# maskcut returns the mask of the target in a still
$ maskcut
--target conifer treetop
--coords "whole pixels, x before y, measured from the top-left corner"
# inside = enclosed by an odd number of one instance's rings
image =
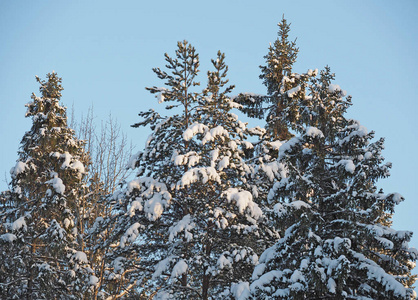
[[[296,47],[296,38],[293,42],[288,40],[289,36],[290,28],[291,23],[288,23],[284,16],[278,25],[279,29],[278,33],[278,37],[272,45],[270,43],[268,55],[264,56],[266,60],[266,66],[260,66],[261,72],[260,79],[262,79],[267,88],[268,95],[274,95],[279,90],[279,86],[282,81],[283,76],[289,76],[292,72],[292,66],[296,61],[299,48]]]

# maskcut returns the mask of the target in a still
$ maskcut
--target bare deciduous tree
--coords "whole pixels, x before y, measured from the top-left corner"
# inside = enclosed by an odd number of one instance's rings
[[[106,194],[113,193],[118,185],[124,181],[129,176],[129,172],[126,166],[127,162],[131,155],[133,147],[126,135],[122,130],[120,124],[109,113],[108,120],[100,122],[100,130],[96,129],[94,110],[92,106],[87,112],[86,116],[82,115],[79,122],[75,121],[74,116],[72,119],[72,126],[76,131],[79,138],[86,141],[86,150],[90,155],[92,163],[90,167],[90,179],[95,178],[99,179],[103,185],[102,188]]]
[[[93,107],[89,107],[86,115],[81,115],[78,121],[75,117],[74,108],[72,109],[71,120],[71,127],[74,128],[79,138],[85,141],[85,149],[90,157],[91,163],[89,167],[89,174],[86,182],[89,192],[84,196],[86,201],[82,201],[83,205],[79,209],[83,218],[83,225],[80,234],[80,242],[83,246],[83,251],[87,253],[90,262],[98,281],[93,296],[95,300],[98,296],[98,291],[102,290],[101,286],[105,283],[105,272],[108,268],[104,259],[109,249],[106,247],[94,247],[98,244],[105,244],[114,227],[109,217],[112,207],[107,200],[107,196],[113,194],[119,185],[123,183],[129,176],[130,172],[126,165],[132,154],[133,147],[117,120],[115,120],[110,113],[106,121],[100,121],[99,126],[95,116]],[[101,220],[106,223],[99,235],[95,234],[90,235],[89,229],[95,227],[101,227]]]

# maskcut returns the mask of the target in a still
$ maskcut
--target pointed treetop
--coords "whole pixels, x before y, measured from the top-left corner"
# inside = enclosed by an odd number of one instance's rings
[[[62,80],[62,78],[58,77],[57,73],[54,70],[52,73],[48,73],[47,76],[48,80],[43,80],[36,76],[36,80],[40,83],[40,91],[42,95],[42,97],[47,98],[55,98],[60,99],[63,88],[61,84]]]
[[[279,25],[278,37],[272,46],[270,45],[268,54],[265,57],[267,66],[260,66],[261,72],[260,79],[262,79],[268,90],[268,94],[271,95],[279,90],[279,86],[284,76],[289,76],[292,71],[292,67],[296,60],[299,49],[296,46],[296,38],[293,42],[288,40],[291,24],[283,17]]]

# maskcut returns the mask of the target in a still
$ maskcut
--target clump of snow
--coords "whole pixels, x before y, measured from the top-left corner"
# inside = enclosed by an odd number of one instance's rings
[[[343,97],[345,97],[347,93],[346,91],[341,89],[341,87],[337,84],[330,84],[328,88],[329,92],[333,93],[339,91]]]
[[[89,280],[89,285],[96,286],[98,284],[99,280],[99,278],[93,275],[90,275]]]
[[[317,137],[324,138],[324,136],[322,132],[322,131],[315,127],[308,127],[306,130],[306,135],[315,138],[313,137]]]
[[[265,262],[260,264],[256,265],[253,272],[252,276],[252,280],[256,280],[257,279],[264,273],[266,266]]]
[[[387,194],[386,198],[391,197],[395,204],[400,204],[403,200],[404,202],[404,198],[401,194],[397,193],[392,193],[388,195]]]
[[[260,136],[264,134],[265,134],[266,130],[266,129],[259,127],[261,126],[255,126],[257,127],[249,128],[248,129],[248,130],[251,134],[255,135],[259,135]]]
[[[305,282],[306,280],[303,274],[299,270],[295,270],[291,276],[290,279],[293,282]]]
[[[246,141],[242,141],[240,142],[244,147],[246,149],[253,149],[254,147],[254,145],[250,142]]]
[[[200,162],[200,156],[199,156],[195,153],[188,155],[188,166],[189,168],[194,166]]]
[[[7,233],[2,235],[1,234],[0,239],[1,239],[6,242],[12,242],[16,240],[17,239],[16,235],[10,233]]]
[[[366,159],[370,159],[373,155],[371,152],[367,152],[364,154],[364,158]]]
[[[24,217],[21,217],[15,221],[11,224],[11,230],[13,231],[20,230],[22,227],[25,232],[27,230],[27,226]]]
[[[199,163],[201,158],[196,152],[192,151],[183,155],[177,154],[179,153],[175,150],[173,153],[171,160],[175,163],[173,164],[177,166],[182,165],[187,165],[188,167],[192,167]]]
[[[183,155],[178,155],[176,150],[173,154],[172,159],[172,160],[176,166],[183,165],[188,162],[187,161],[186,159],[185,161],[185,156]]]
[[[238,283],[232,283],[231,288],[231,292],[233,296],[237,300],[243,300],[248,299],[248,298],[250,295],[250,290],[249,283],[247,282],[240,282]]]
[[[153,220],[155,220],[159,218],[162,214],[164,210],[164,206],[168,203],[162,199],[161,195],[157,194],[155,194],[152,198],[147,200],[144,205],[144,210],[147,214],[148,219]]]
[[[318,69],[312,70],[313,69],[308,69],[307,73],[305,73],[309,76],[317,76],[318,72]]]
[[[155,271],[152,277],[153,280],[157,278],[157,277],[161,275],[168,269],[172,258],[170,257],[167,258],[162,260],[156,265]]]
[[[219,149],[215,149],[210,151],[211,163],[211,167],[215,168],[215,161],[218,159],[219,155]]]
[[[330,277],[328,280],[327,285],[329,292],[335,294],[336,292],[336,287],[337,287],[336,283],[333,278]]]
[[[271,142],[269,142],[269,143],[273,150],[278,150],[283,144],[283,142],[278,140]]]
[[[62,180],[60,179],[56,173],[54,174],[54,178],[46,182],[46,183],[50,183],[56,192],[57,193],[63,195],[65,191],[65,185],[64,185]]]
[[[226,267],[231,267],[232,265],[232,259],[230,258],[225,257],[223,253],[218,259],[217,264],[219,267],[219,269],[224,269]]]
[[[80,263],[88,263],[87,255],[83,252],[82,251],[78,251],[73,255],[73,259],[79,262]]]
[[[209,128],[205,125],[197,122],[193,124],[186,129],[183,134],[183,139],[186,141],[188,141],[192,139],[196,134],[201,133],[201,134],[205,133],[208,129]]]
[[[184,173],[180,181],[177,186],[178,188],[182,187],[187,186],[198,181],[200,181],[204,184],[208,182],[210,180],[220,183],[221,181],[220,177],[216,170],[212,167],[208,167],[204,168],[203,167],[201,168],[195,168],[191,169]]]
[[[185,216],[177,223],[177,224],[170,227],[169,230],[169,241],[172,242],[177,235],[181,232],[184,231],[184,236],[188,242],[192,241],[193,235],[190,231],[195,227],[195,224],[192,222],[190,214],[189,214]]]
[[[15,193],[20,196],[21,198],[22,190],[20,186],[17,185],[13,187],[13,192]]]
[[[67,218],[65,218],[63,223],[65,228],[68,229],[72,224],[72,226],[74,225],[73,222],[72,222]]]
[[[131,243],[135,241],[139,234],[139,228],[142,226],[138,223],[134,223],[134,224],[130,226],[123,236],[121,238],[120,243],[120,247],[123,248],[124,248],[126,243],[128,242],[132,242]]]
[[[161,91],[159,94],[158,92],[157,99],[158,99],[158,103],[160,103],[164,102],[165,98],[163,93]]]
[[[284,175],[282,171],[283,171],[283,164],[276,161],[273,162],[265,164],[264,163],[259,166],[258,170],[262,170],[267,176],[270,181],[273,181],[274,179],[275,178]]]
[[[221,126],[216,126],[218,127],[213,128],[208,132],[205,135],[202,141],[203,146],[206,142],[208,142],[214,140],[215,138],[219,136],[223,136],[228,137],[229,135],[228,131]]]
[[[291,98],[295,96],[301,89],[301,87],[300,86],[296,86],[296,87],[291,89],[287,91],[287,96]]]
[[[300,268],[300,269],[304,270],[308,269],[309,266],[308,263],[309,262],[308,259],[304,259],[301,261]]]
[[[64,158],[64,161],[61,167],[61,169],[64,169],[70,167],[70,163],[72,158],[72,155],[67,152],[64,153],[60,155],[61,158]]]
[[[136,214],[135,213],[136,210],[141,211],[143,210],[143,207],[140,201],[139,200],[136,200],[132,201],[128,210],[128,213],[130,217],[132,217]]]
[[[276,255],[277,245],[273,245],[265,250],[260,257],[260,261],[259,259],[260,264],[263,263],[267,263],[271,260],[274,259],[275,255]]]
[[[188,266],[186,262],[182,259],[181,260],[177,262],[173,269],[171,273],[171,279],[177,278],[178,277],[186,273],[188,269]]]
[[[18,161],[15,166],[16,167],[11,168],[10,173],[13,176],[11,177],[15,177],[19,174],[23,172],[24,172],[27,167],[27,164],[21,161]]]
[[[238,147],[237,143],[233,140],[231,140],[228,144],[229,148],[231,151],[235,151]]]
[[[290,140],[283,144],[281,146],[279,149],[279,158],[283,157],[287,151],[288,152],[291,151],[293,147],[297,146],[301,141],[302,140],[298,137],[294,137],[290,139]]]
[[[296,200],[289,203],[278,203],[274,205],[273,210],[276,214],[276,215],[280,217],[286,214],[287,213],[289,208],[296,210],[299,210],[303,208],[310,208],[311,206],[307,203],[303,201],[299,200]]]
[[[256,291],[257,289],[264,290],[265,288],[264,286],[275,280],[280,280],[283,276],[283,271],[274,270],[264,274],[250,285],[250,290],[252,291]],[[289,291],[277,290],[275,294],[279,291],[282,293],[282,296],[285,296],[289,294]]]
[[[250,216],[256,219],[260,218],[262,216],[262,212],[261,210],[255,202],[253,202],[252,194],[250,192],[246,191],[239,191],[239,190],[235,188],[231,188],[224,192],[229,203],[230,202],[234,202],[238,209],[239,213],[244,214],[245,209],[249,211]]]
[[[73,159],[73,156],[68,152],[66,152],[62,154],[58,152],[54,152],[49,155],[52,157],[59,158],[64,160],[61,166],[61,170],[62,169],[70,168],[78,171],[79,175],[81,175],[85,173],[85,168],[83,164],[79,161],[75,159]]]
[[[84,165],[80,161],[76,160],[75,161],[71,163],[70,167],[73,169],[77,170],[79,174],[83,174],[85,173],[85,169]]]
[[[163,103],[165,99],[164,92],[168,91],[167,89],[163,87],[160,87],[155,89],[157,93],[157,95],[155,96],[158,100],[158,103]]]
[[[150,177],[143,177],[132,180],[128,183],[127,188],[127,194],[131,194],[134,190],[138,190],[141,193],[139,198],[138,196],[135,201],[139,201],[139,203],[132,203],[135,207],[131,209],[139,209],[141,204],[143,206],[143,210],[149,220],[155,221],[163,214],[164,208],[168,206],[171,198],[171,194],[167,190],[165,184],[159,182]],[[135,212],[129,209],[129,215]],[[140,204],[142,200],[144,203]]]
[[[276,181],[273,185],[273,186],[269,191],[267,197],[268,202],[271,203],[273,200],[278,189],[285,187],[289,184],[289,180],[287,172],[288,172],[287,168],[281,163],[279,163],[278,165],[279,167],[278,174],[280,177],[278,178],[281,178],[280,181]]]
[[[225,156],[219,161],[218,166],[219,171],[221,171],[225,168],[229,166],[229,157],[227,156]]]
[[[124,272],[125,271],[124,266],[124,262],[127,260],[124,257],[120,256],[119,255],[112,263],[113,267],[115,272],[120,274]]]
[[[352,160],[341,160],[335,165],[337,166],[342,165],[344,166],[346,171],[352,174],[354,174],[355,170],[355,166]]]
[[[339,141],[339,144],[342,145],[346,143],[349,143],[353,138],[358,137],[365,137],[368,133],[367,128],[361,125],[358,121],[354,120],[350,120],[354,123],[353,124],[346,127],[345,130],[350,131],[349,135]]]

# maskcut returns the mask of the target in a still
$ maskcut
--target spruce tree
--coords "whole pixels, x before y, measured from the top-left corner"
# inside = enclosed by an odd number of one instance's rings
[[[282,98],[278,92],[286,82],[282,80],[285,76],[289,76],[292,72],[293,65],[296,61],[297,55],[299,50],[296,46],[296,41],[289,41],[288,38],[290,30],[290,25],[284,17],[278,25],[279,27],[278,37],[272,46],[270,45],[268,53],[264,58],[266,59],[266,66],[260,66],[261,70],[260,80],[261,78],[264,84],[267,88],[268,101],[271,105],[268,110],[266,129],[273,140],[285,140],[290,139],[291,135],[283,119],[284,119],[283,111],[285,107]]]
[[[274,43],[270,45],[267,55],[264,57],[267,63],[263,66],[260,66],[261,72],[260,78],[267,89],[267,96],[255,95],[250,93],[238,95],[237,101],[243,105],[242,111],[251,117],[256,117],[261,119],[265,117],[265,124],[264,128],[258,128],[257,134],[259,138],[255,145],[250,165],[252,169],[251,175],[248,179],[248,184],[256,200],[262,207],[266,214],[271,220],[270,228],[272,229],[272,233],[276,231],[275,220],[275,216],[271,214],[274,203],[273,199],[267,197],[275,182],[283,176],[286,167],[281,162],[277,160],[278,150],[281,145],[293,136],[292,131],[288,121],[291,117],[285,109],[289,106],[291,99],[283,97],[283,92],[291,89],[297,86],[300,79],[291,77],[293,65],[296,61],[297,55],[299,50],[296,46],[296,41],[289,41],[290,25],[284,17],[279,24],[278,36]]]
[[[62,89],[61,80],[54,72],[47,75],[47,82],[36,77],[40,87],[41,98],[32,93],[32,101],[28,103],[26,117],[32,118],[32,129],[26,132],[21,142],[18,161],[11,171],[12,178],[7,207],[2,206],[1,219],[0,252],[2,264],[1,273],[0,293],[4,299],[78,299],[90,291],[90,281],[94,283],[94,275],[89,273],[87,259],[78,242],[78,231],[84,218],[79,209],[82,204],[85,189],[83,181],[89,162],[83,148],[83,142],[75,138],[74,131],[67,126],[66,108],[59,103]]]
[[[151,111],[139,114],[146,120],[134,126],[149,125],[153,131],[146,144],[145,150],[137,156],[135,162],[138,172],[138,178],[132,181],[115,197],[117,214],[114,235],[118,244],[113,254],[114,262],[113,277],[127,273],[125,285],[143,283],[143,297],[155,296],[155,299],[212,299],[234,294],[241,281],[247,281],[263,247],[256,245],[256,240],[262,239],[259,225],[263,218],[262,212],[252,200],[252,194],[246,190],[245,176],[250,170],[245,163],[245,150],[252,148],[252,144],[245,141],[248,131],[245,125],[230,110],[239,106],[228,95],[234,86],[227,86],[227,67],[224,61],[224,56],[221,52],[212,63],[215,70],[208,72],[208,86],[201,92],[193,92],[192,88],[200,84],[194,80],[200,63],[194,49],[186,41],[178,44],[175,59],[165,55],[169,73],[158,69],[153,69],[158,77],[164,80],[167,88],[148,88],[152,93],[156,93],[160,101],[172,101],[166,108],[181,107],[182,113],[162,118],[158,113]],[[235,288],[230,288],[230,283],[235,283]]]
[[[391,227],[391,218],[395,205],[404,199],[397,193],[385,194],[377,188],[377,179],[389,176],[390,163],[384,164],[381,154],[383,147],[383,138],[373,142],[374,133],[370,132],[357,121],[345,118],[345,112],[351,104],[351,98],[337,85],[332,83],[334,76],[327,67],[318,77],[311,71],[305,74],[293,74],[283,77],[282,82],[293,81],[299,83],[296,87],[279,93],[287,104],[283,111],[288,125],[298,134],[280,147],[278,160],[286,167],[286,172],[270,191],[269,198],[277,202],[274,208],[277,218],[277,223],[283,233],[279,241],[264,252],[253,274],[253,281],[250,287],[251,295],[243,293],[243,298],[258,299],[410,299],[415,297],[412,285],[416,278],[410,273],[418,254],[416,249],[407,247],[413,233],[406,231],[397,231]]]
[[[292,84],[292,82],[282,80],[291,74],[293,65],[296,61],[297,55],[299,50],[296,46],[296,40],[289,42],[290,25],[284,17],[278,25],[279,29],[277,38],[274,43],[269,45],[268,53],[264,57],[266,61],[266,65],[260,66],[261,72],[260,78],[267,89],[267,95],[257,95],[250,93],[242,93],[238,95],[236,101],[243,105],[241,110],[249,116],[261,119],[266,118],[266,132],[263,139],[269,141],[285,140],[289,139],[292,135],[285,123],[283,109],[286,107],[279,91],[284,89],[284,85]]]

